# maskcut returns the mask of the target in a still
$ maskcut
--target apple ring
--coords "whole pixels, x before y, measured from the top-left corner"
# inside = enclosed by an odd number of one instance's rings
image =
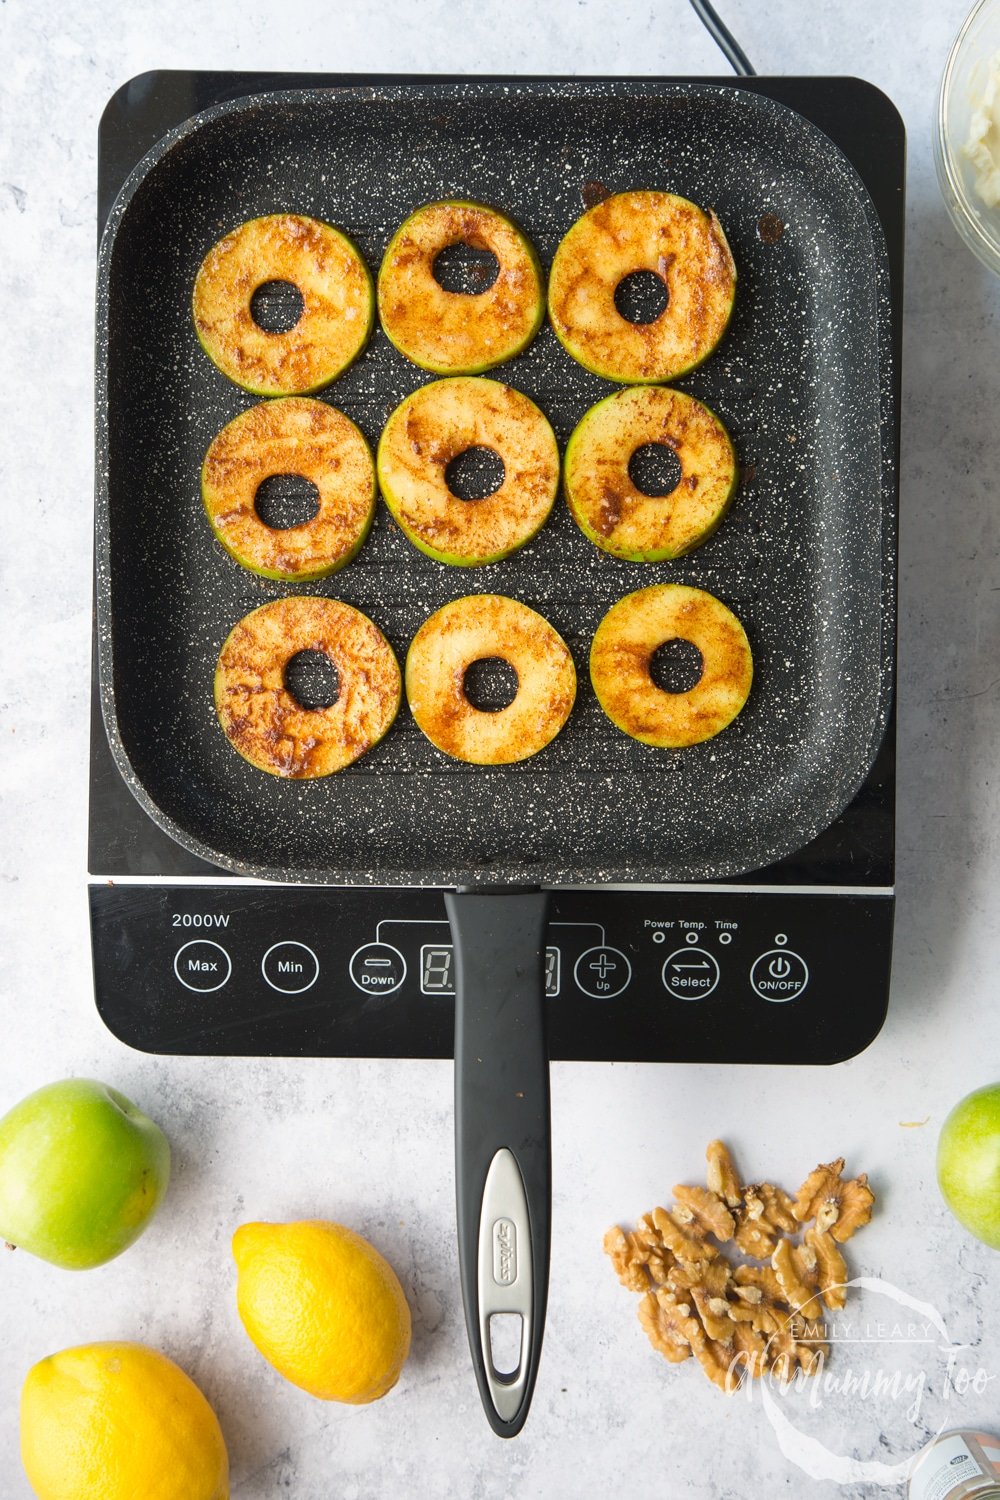
[[[535,251],[523,233],[504,215],[479,203],[453,200],[429,204],[410,215],[394,235],[384,255],[378,278],[378,306],[382,326],[389,339],[412,363],[439,374],[477,374],[516,355],[534,338],[544,318],[545,304],[542,273]],[[434,278],[434,262],[441,251],[456,243],[491,251],[500,265],[495,281],[480,293],[449,292]]]
[[[660,561],[679,557],[706,541],[722,522],[736,488],[738,474],[734,448],[723,424],[708,407],[680,390],[659,386],[635,386],[617,392],[597,403],[582,417],[567,445],[564,468],[566,496],[571,513],[585,535],[603,550],[631,562]],[[640,490],[630,477],[629,462],[638,449],[646,445],[669,447],[679,461],[679,479],[669,494],[650,496]]]
[[[576,674],[572,656],[562,638],[542,616],[518,601],[498,595],[472,595],[450,602],[430,616],[414,637],[407,656],[405,674],[408,702],[418,726],[437,748],[455,759],[481,765],[508,764],[526,759],[543,749],[565,725],[575,700]],[[513,702],[495,712],[476,708],[465,693],[465,677],[474,662],[499,658],[513,667],[519,681]]]
[[[438,561],[462,567],[496,562],[530,541],[546,522],[558,493],[559,447],[547,418],[527,396],[493,379],[460,377],[432,382],[419,388],[395,409],[382,433],[377,456],[379,485],[390,511],[411,543]],[[448,488],[447,466],[462,453],[476,447],[490,449],[504,460],[504,480],[495,492],[477,500],[461,500]]]
[[[284,398],[254,406],[234,418],[212,441],[203,464],[201,480],[203,502],[213,532],[225,550],[247,569],[270,579],[302,582],[324,577],[342,568],[356,555],[370,529],[375,509],[375,476],[372,455],[362,434],[344,414],[318,399]],[[267,477],[292,474],[302,476],[316,485],[320,508],[309,521],[285,528],[267,526],[256,510],[257,491]]]
[[[194,284],[192,307],[197,335],[207,355],[227,377],[251,393],[262,396],[309,394],[327,385],[345,370],[365,346],[374,321],[374,299],[371,278],[359,251],[342,232],[318,220],[295,214],[275,214],[247,221],[214,245],[203,260]],[[303,313],[287,332],[267,332],[252,317],[251,300],[256,289],[271,281],[293,283],[303,299]]]
[[[555,333],[572,357],[595,374],[620,382],[649,383],[671,380],[700,364],[716,348],[729,323],[735,298],[736,268],[718,217],[683,198],[666,192],[644,191],[612,195],[589,210],[571,227],[556,250],[549,278],[549,311]],[[639,271],[652,272],[663,284],[669,297],[665,309],[650,323],[633,323],[618,311],[614,297],[621,281]]]
[[[712,738],[734,720],[746,702],[752,682],[753,664],[749,643],[741,622],[721,601],[703,590],[679,584],[658,584],[631,593],[614,604],[601,621],[593,639],[590,656],[591,679],[601,707],[616,726],[635,739],[659,747],[681,748]],[[691,642],[701,655],[702,669],[698,682],[687,692],[672,692],[661,689],[651,675],[651,661],[658,647],[677,639]]]
[[[367,616],[343,602],[321,597],[293,596],[272,601],[250,612],[232,629],[220,652],[214,685],[215,704],[222,729],[236,750],[255,767],[281,778],[307,779],[329,775],[355,762],[385,735],[396,716],[402,696],[398,662],[387,640]],[[305,708],[286,686],[285,675],[290,661],[301,652],[325,653],[336,669],[339,687],[334,703],[320,708]]]

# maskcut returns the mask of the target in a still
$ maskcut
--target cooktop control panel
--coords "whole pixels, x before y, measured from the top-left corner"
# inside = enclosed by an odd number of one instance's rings
[[[96,994],[103,1020],[121,1040],[144,1051],[194,1054],[449,1057],[453,1054],[453,949],[441,891],[157,882],[91,885]],[[889,891],[708,890],[562,890],[551,893],[545,972],[551,1057],[565,1059],[829,1063],[853,1055],[873,1039],[884,1019],[888,990],[893,901]]]

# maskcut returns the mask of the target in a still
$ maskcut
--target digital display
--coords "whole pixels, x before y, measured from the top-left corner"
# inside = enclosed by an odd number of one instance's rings
[[[560,986],[560,949],[553,947],[548,947],[545,954],[545,993],[547,997],[553,997],[558,995]]]
[[[452,976],[453,956],[453,948],[449,945],[436,946],[426,945],[421,948],[421,991],[430,994],[454,994],[454,988]]]
[[[421,991],[426,994],[454,995],[453,946],[443,945],[423,945],[421,949]],[[545,956],[545,992],[547,997],[557,997],[560,987],[560,950],[555,947],[548,947]]]

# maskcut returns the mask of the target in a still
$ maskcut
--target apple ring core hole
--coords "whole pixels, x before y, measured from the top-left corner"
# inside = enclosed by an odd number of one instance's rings
[[[664,642],[652,652],[649,663],[649,673],[654,685],[663,691],[672,694],[681,694],[693,690],[701,679],[704,669],[704,661],[701,651],[693,642],[679,637]]]
[[[304,312],[305,304],[302,292],[294,283],[283,280],[270,280],[259,285],[252,294],[249,308],[251,317],[256,325],[266,333],[281,334],[289,332],[298,324]]]
[[[475,659],[467,668],[463,680],[463,693],[472,707],[482,712],[497,713],[510,706],[516,698],[520,685],[517,670],[505,659],[498,656]]]
[[[336,665],[325,652],[311,649],[304,649],[290,657],[284,668],[284,683],[286,689],[301,707],[307,711],[320,711],[331,707],[337,702],[340,695],[340,679]]]
[[[614,292],[614,304],[621,317],[632,324],[646,325],[656,322],[666,310],[670,298],[664,279],[653,271],[643,269],[628,274],[619,281]]]
[[[458,241],[445,246],[435,256],[431,268],[434,279],[443,290],[458,295],[477,295],[489,290],[497,280],[500,270],[499,260],[491,250]]]
[[[682,472],[680,462],[674,449],[665,443],[652,442],[640,445],[633,453],[628,463],[628,475],[633,485],[643,494],[651,498],[662,498],[670,495],[680,482]]]
[[[473,445],[454,456],[445,468],[445,482],[452,495],[461,500],[472,501],[487,498],[498,491],[504,483],[506,472],[503,459],[495,450],[481,445]]]
[[[307,524],[318,515],[320,508],[320,492],[315,484],[303,475],[291,473],[281,473],[266,477],[257,488],[254,499],[254,508],[260,521],[271,530],[286,530]]]

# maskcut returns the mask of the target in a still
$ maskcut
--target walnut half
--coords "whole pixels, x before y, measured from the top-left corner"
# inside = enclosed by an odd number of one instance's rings
[[[845,1164],[843,1157],[828,1164],[817,1166],[799,1189],[793,1209],[795,1219],[802,1224],[814,1219],[817,1230],[830,1232],[835,1240],[843,1244],[856,1230],[869,1222],[874,1199],[866,1174],[845,1181],[842,1176]]]

